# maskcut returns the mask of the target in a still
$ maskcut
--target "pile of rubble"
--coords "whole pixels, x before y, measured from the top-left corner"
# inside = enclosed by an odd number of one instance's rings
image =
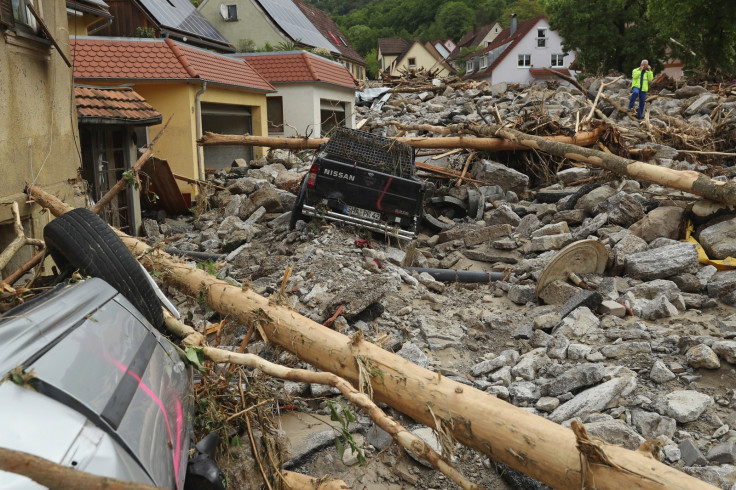
[[[473,179],[494,184],[452,186],[434,180],[433,195],[443,204],[412,245],[313,220],[287,229],[296,188],[309,163],[309,156],[272,150],[270,157],[218,173],[213,182],[228,189],[210,194],[209,209],[196,216],[145,221],[149,240],[185,252],[205,252],[218,263],[218,277],[249,285],[264,296],[277,293],[287,266],[295,266],[285,288],[290,302],[300,314],[322,323],[339,313],[331,327],[349,335],[361,330],[365,338],[414,362],[562,424],[578,418],[592,436],[635,450],[648,439],[662,461],[722,488],[736,488],[736,308],[736,272],[727,259],[736,256],[736,212],[667,187],[646,184],[556,159],[544,180],[487,158],[476,159],[469,172]],[[698,170],[725,182],[736,174],[733,157],[714,168],[713,157],[687,153],[645,139],[707,143],[710,151],[724,150],[724,135],[736,133],[736,96],[727,90],[719,95],[700,87],[683,87],[670,94],[663,90],[649,105],[649,119],[640,123],[614,106],[628,103],[628,80],[619,80],[605,86],[608,100],[597,107],[616,124],[627,145],[652,149],[651,163],[667,168]],[[368,119],[367,127],[391,137],[399,133],[390,121],[412,124],[483,123],[496,116],[515,123],[543,113],[563,127],[574,128],[592,109],[578,89],[562,85],[553,90],[538,85],[522,91],[499,85],[394,95],[376,111],[360,106],[360,117]],[[565,247],[582,240],[595,240],[605,248],[603,273],[587,271],[540,284],[540,276]],[[408,267],[500,272],[503,280],[481,283],[442,283],[426,272],[410,271]],[[282,387],[290,397],[334,397],[334,389],[288,382]],[[365,431],[369,456],[385,448],[389,442],[374,430]],[[193,325],[204,330],[215,314],[193,308]],[[332,467],[329,472],[350,484],[360,481],[347,468],[342,472]],[[482,481],[489,462],[479,460],[469,473]],[[447,167],[461,167],[468,155],[457,154],[444,158]],[[246,332],[236,329],[230,343],[238,346]],[[586,88],[594,98],[601,83],[599,79]],[[713,266],[699,262],[700,245]],[[435,488],[450,487],[449,481],[430,481]],[[690,222],[693,240],[683,242]],[[249,349],[264,349],[264,343],[252,343]],[[593,262],[588,248],[580,256]],[[404,483],[418,484],[405,475]]]

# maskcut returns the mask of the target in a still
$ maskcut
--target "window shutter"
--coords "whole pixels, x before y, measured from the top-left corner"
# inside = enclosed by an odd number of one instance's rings
[[[7,28],[14,28],[14,19],[12,7],[12,0],[0,0],[0,27]]]

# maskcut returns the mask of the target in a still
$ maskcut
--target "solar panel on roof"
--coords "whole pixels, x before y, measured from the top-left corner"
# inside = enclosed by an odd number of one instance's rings
[[[161,26],[172,28],[228,44],[227,40],[192,4],[189,0],[139,0],[142,4],[158,22]]]
[[[292,0],[266,0],[259,2],[260,4],[283,30],[293,39],[310,46],[324,48],[331,51],[334,49],[331,43],[320,33]]]

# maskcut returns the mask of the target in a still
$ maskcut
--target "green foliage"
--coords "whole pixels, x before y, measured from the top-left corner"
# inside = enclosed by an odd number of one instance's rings
[[[378,70],[377,49],[373,47],[364,57],[367,64],[366,70],[369,78],[373,79],[377,78],[378,74]]]
[[[134,36],[138,38],[154,38],[155,36],[155,32],[154,28],[150,27],[146,27],[140,26],[135,28]]]
[[[203,374],[206,374],[206,371],[204,367],[205,356],[202,348],[191,347],[187,347],[184,353],[185,355],[183,359],[184,362],[191,365]]]
[[[217,272],[217,265],[212,259],[202,262],[196,264],[196,268],[204,271],[211,275],[216,276]]]
[[[537,0],[516,0],[504,9],[499,20],[500,24],[505,28],[510,26],[511,16],[513,13],[517,14],[517,22],[520,23],[537,17],[545,14],[545,7]]]
[[[331,400],[327,400],[327,407],[330,413],[331,420],[341,423],[339,433],[335,439],[335,443],[338,454],[342,457],[344,453],[346,444],[350,447],[352,451],[356,456],[360,465],[365,467],[366,463],[365,456],[353,438],[349,430],[349,424],[356,421],[354,414],[346,407],[341,406],[338,402]]]
[[[132,187],[136,190],[138,190],[140,186],[138,179],[134,170],[129,170],[122,173],[122,177],[130,187]]]
[[[564,41],[563,47],[569,53],[579,48],[578,62],[586,72],[603,74],[611,69],[628,74],[645,58],[649,59],[656,68],[656,61],[664,57],[664,45],[658,38],[647,17],[647,0],[618,0],[590,2],[586,0],[549,0],[547,6],[551,28],[559,31]]]
[[[674,56],[684,61],[688,68],[714,72],[719,71],[731,74],[735,74],[734,65],[736,61],[736,10],[732,0],[649,0],[647,14],[651,24],[657,29],[660,39],[668,43]],[[668,41],[672,37],[676,42]]]

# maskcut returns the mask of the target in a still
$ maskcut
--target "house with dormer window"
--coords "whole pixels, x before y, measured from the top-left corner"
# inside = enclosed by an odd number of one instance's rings
[[[485,80],[492,84],[502,82],[528,85],[537,80],[551,79],[556,78],[543,68],[551,68],[569,76],[573,74],[569,67],[574,59],[574,53],[568,53],[563,50],[563,40],[557,31],[550,29],[548,19],[543,15],[518,24],[515,13],[511,19],[510,27],[500,32],[491,43],[468,58],[466,62],[465,78]]]

